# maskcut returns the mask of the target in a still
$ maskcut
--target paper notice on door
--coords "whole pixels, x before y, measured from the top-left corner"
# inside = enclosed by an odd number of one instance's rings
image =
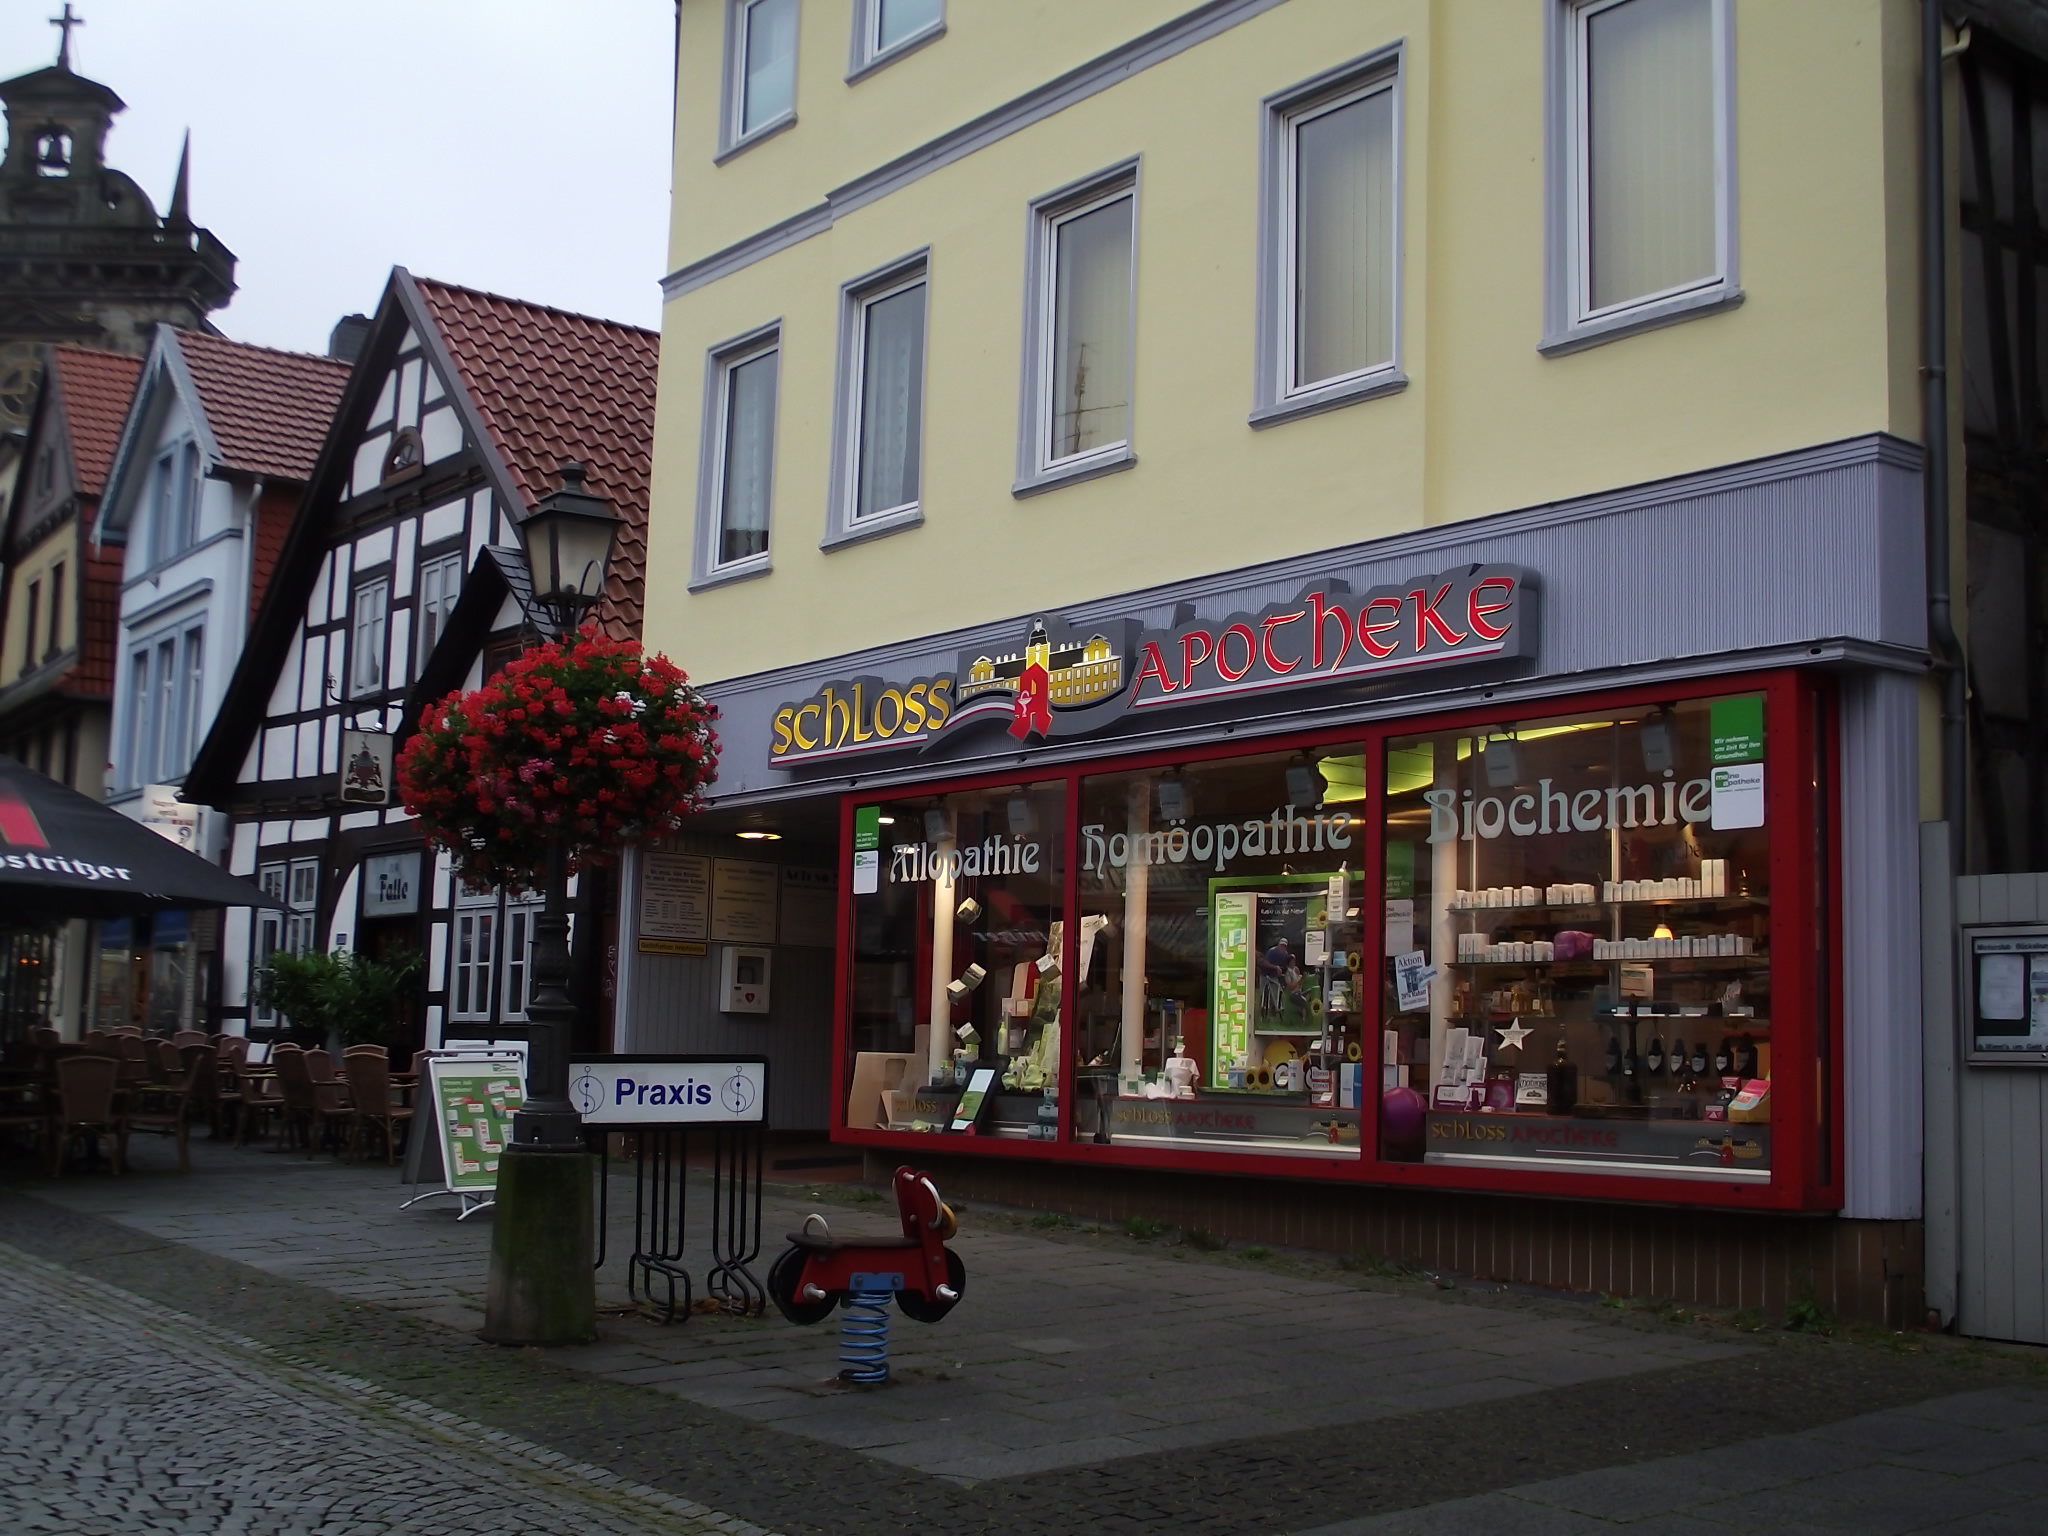
[[[1764,770],[1761,763],[1718,766],[1711,769],[1710,825],[1715,830],[1736,830],[1763,826],[1765,822]]]
[[[1978,1016],[1985,1020],[2016,1021],[2027,1017],[2026,956],[2018,954],[1984,954],[1979,957],[1978,989]]]
[[[1395,955],[1407,952],[1414,943],[1414,899],[1410,897],[1387,899],[1384,904],[1384,954]]]
[[[1403,1012],[1419,1011],[1427,1008],[1429,1000],[1429,985],[1438,972],[1427,964],[1425,952],[1417,950],[1400,954],[1395,957],[1395,971],[1398,994],[1398,1009]]]

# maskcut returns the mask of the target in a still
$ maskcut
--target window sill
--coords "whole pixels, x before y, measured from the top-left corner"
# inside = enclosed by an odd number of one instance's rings
[[[1369,375],[1318,388],[1303,391],[1279,401],[1259,406],[1250,413],[1247,423],[1255,429],[1262,429],[1405,390],[1408,382],[1407,376],[1396,369],[1388,368]]]
[[[1022,477],[1012,485],[1013,497],[1024,498],[1135,467],[1139,459],[1127,444],[1097,457],[1056,465]]]
[[[1560,332],[1546,335],[1537,349],[1544,356],[1564,355],[1700,316],[1738,307],[1745,297],[1741,288],[1724,284],[1684,293],[1642,307],[1573,325]]]
[[[820,550],[830,551],[921,526],[924,521],[920,502],[890,512],[865,518],[827,534],[819,543]]]
[[[946,22],[942,19],[925,31],[896,44],[884,51],[875,54],[850,69],[844,79],[847,84],[852,85],[874,74],[905,57],[942,38],[946,32]]]
[[[713,157],[714,166],[721,166],[735,157],[796,125],[797,115],[791,111],[733,141]]]
[[[696,592],[765,575],[773,569],[770,555],[765,552],[725,564],[695,578],[688,584],[688,591]]]

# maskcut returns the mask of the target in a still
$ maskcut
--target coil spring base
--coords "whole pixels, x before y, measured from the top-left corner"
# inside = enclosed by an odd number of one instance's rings
[[[865,1288],[852,1291],[846,1304],[841,1331],[840,1380],[855,1384],[882,1384],[890,1381],[890,1369],[887,1356],[890,1306],[893,1299],[893,1289]],[[856,1281],[868,1278],[860,1275]]]

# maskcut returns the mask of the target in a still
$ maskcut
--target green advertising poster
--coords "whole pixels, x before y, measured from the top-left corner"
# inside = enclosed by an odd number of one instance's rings
[[[1710,706],[1711,760],[1713,764],[1761,762],[1764,756],[1764,696],[1759,694],[1714,699]]]
[[[1245,1059],[1249,1046],[1251,962],[1250,941],[1254,896],[1248,891],[1212,892],[1213,930],[1213,1005],[1211,1015],[1211,1043],[1210,1082],[1214,1084],[1225,1077],[1228,1065]]]
[[[430,1075],[442,1148],[447,1187],[453,1191],[495,1188],[500,1155],[511,1138],[512,1118],[523,1102],[523,1086],[516,1070],[506,1071],[498,1064],[458,1060],[430,1060]]]
[[[1384,895],[1386,899],[1412,898],[1414,894],[1414,862],[1415,844],[1406,841],[1390,840],[1385,847],[1385,884]]]
[[[854,817],[852,888],[854,894],[876,894],[879,885],[880,807],[857,807]]]

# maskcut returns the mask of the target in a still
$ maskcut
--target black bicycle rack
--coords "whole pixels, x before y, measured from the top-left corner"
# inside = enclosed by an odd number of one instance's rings
[[[709,1262],[704,1272],[702,1291],[729,1314],[753,1317],[765,1311],[769,1293],[752,1268],[761,1252],[765,1120],[750,1123],[585,1125],[586,1146],[596,1155],[597,1199],[596,1269],[606,1264],[610,1171],[607,1144],[614,1131],[631,1137],[634,1144],[634,1244],[627,1263],[628,1296],[658,1312],[665,1324],[689,1317],[697,1291],[685,1262],[691,1193],[691,1151],[709,1141]],[[624,1057],[598,1060],[626,1062]]]

